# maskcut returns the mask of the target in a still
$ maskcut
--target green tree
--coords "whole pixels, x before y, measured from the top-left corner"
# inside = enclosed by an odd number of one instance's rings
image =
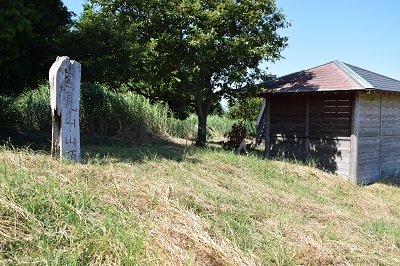
[[[263,99],[254,96],[252,97],[244,97],[239,99],[230,107],[228,112],[227,114],[229,118],[238,120],[242,120],[246,121],[255,122],[257,119],[262,106]]]
[[[63,36],[62,42],[70,44],[66,48],[66,53],[72,58],[78,61],[82,64],[82,81],[94,83],[96,82],[103,83],[118,84],[122,81],[133,80],[135,72],[131,71],[134,61],[130,59],[141,52],[134,48],[137,47],[135,39],[135,35],[125,36],[125,31],[124,27],[117,27],[114,23],[112,18],[108,17],[104,17],[99,13],[93,11],[87,3],[84,7],[83,15],[74,23],[74,27],[67,34]]]
[[[0,93],[16,93],[22,90],[26,86],[36,85],[39,80],[48,77],[48,72],[51,65],[55,58],[62,49],[57,41],[58,37],[69,29],[66,26],[72,22],[71,17],[73,13],[69,12],[60,0],[2,0],[0,10]]]
[[[109,27],[108,33],[116,34],[112,37],[95,42],[107,46],[116,53],[101,54],[97,60],[103,62],[114,60],[121,63],[115,68],[108,66],[101,70],[102,76],[112,82],[118,81],[125,84],[135,91],[152,99],[177,102],[192,107],[198,116],[198,128],[197,145],[204,145],[206,141],[206,131],[207,119],[213,103],[217,102],[226,94],[237,93],[245,84],[249,89],[254,81],[263,74],[259,66],[260,62],[279,60],[282,49],[286,46],[287,38],[278,35],[276,31],[289,25],[273,0],[159,0],[138,1],[118,0],[111,1],[90,0],[91,10],[86,11],[77,28],[83,32],[89,27]],[[120,40],[114,46],[114,39]],[[113,38],[121,35],[124,39]],[[103,75],[108,72],[112,75]]]

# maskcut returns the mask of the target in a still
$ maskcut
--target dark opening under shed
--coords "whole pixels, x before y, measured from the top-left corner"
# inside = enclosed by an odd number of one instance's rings
[[[257,138],[265,140],[265,151],[267,156],[276,157],[283,157],[301,160],[313,159],[317,167],[361,184],[373,183],[381,177],[392,177],[400,175],[400,81],[345,63],[336,60],[326,64],[271,80],[260,85],[267,90],[259,95],[264,98],[264,103],[257,122]]]

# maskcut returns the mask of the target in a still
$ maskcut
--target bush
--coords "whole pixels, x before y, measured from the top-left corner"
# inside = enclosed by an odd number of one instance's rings
[[[19,95],[11,106],[9,106],[9,112],[11,112],[15,118],[18,125],[21,129],[30,131],[35,130],[39,131],[40,130],[51,129],[51,116],[50,97],[50,93],[48,85],[44,84],[40,85],[38,89],[34,90],[27,91]]]
[[[223,147],[228,150],[235,150],[246,137],[247,133],[246,127],[243,124],[239,123],[235,123],[232,127],[232,129],[228,132],[226,132],[224,136],[228,139],[227,141],[223,143]]]
[[[12,98],[11,97],[1,96],[0,94],[0,114],[1,112],[0,120],[0,124],[3,125],[11,124],[13,121],[13,115],[11,111],[12,102]]]
[[[254,137],[256,134],[256,130],[255,125],[260,111],[262,106],[263,100],[260,98],[255,97],[249,98],[250,97],[245,97],[239,99],[229,110],[227,114],[228,118],[243,121],[242,123],[245,127],[248,133],[248,135]]]
[[[245,97],[247,98],[242,98],[237,101],[233,106],[231,106],[227,114],[229,118],[233,119],[253,121],[256,121],[257,119],[262,106],[263,100],[262,98],[255,97],[249,98]]]

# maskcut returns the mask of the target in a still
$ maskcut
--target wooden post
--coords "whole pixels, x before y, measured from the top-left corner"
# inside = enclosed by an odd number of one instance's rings
[[[379,157],[378,155],[379,161],[379,178],[383,177],[382,176],[382,161],[383,163],[382,156],[382,151],[383,133],[382,116],[383,100],[383,96],[381,92],[379,95],[379,102],[380,100],[379,107],[379,146]]]
[[[59,150],[60,158],[65,158],[72,161],[80,162],[80,140],[79,117],[79,104],[80,90],[81,66],[78,62],[71,60],[67,56],[58,57],[50,69],[49,74],[50,92],[50,96],[52,119],[52,144],[51,153],[54,157]]]
[[[268,157],[270,156],[270,146],[271,148],[270,139],[270,122],[271,116],[270,118],[271,102],[271,97],[269,94],[266,99],[267,99],[266,103],[265,114],[265,156]]]
[[[266,98],[263,98],[263,103],[256,122],[256,143],[257,145],[261,144],[263,138],[263,136],[265,141],[265,131],[266,125],[265,120],[265,116],[266,100],[267,102]]]
[[[310,109],[310,96],[308,93],[306,96],[306,130],[305,128],[306,138],[305,145],[306,157],[307,161],[309,159],[310,147],[310,138],[309,133]]]
[[[358,148],[359,126],[359,119],[360,97],[360,93],[358,92],[354,92],[353,97],[352,110],[351,127],[351,131],[350,156],[349,177],[352,182],[357,183],[358,179]]]

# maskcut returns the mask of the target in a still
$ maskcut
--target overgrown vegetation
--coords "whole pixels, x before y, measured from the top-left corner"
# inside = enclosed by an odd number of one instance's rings
[[[1,95],[0,96],[0,110],[2,114],[1,113],[0,120],[0,125],[5,125],[9,123],[13,120],[11,116],[12,115],[10,109],[11,109],[10,107],[12,103],[12,99],[13,98]]]
[[[250,121],[257,121],[258,116],[262,106],[263,99],[258,97],[254,95],[249,95],[251,96],[238,98],[238,99],[230,104],[231,105],[228,114],[227,114],[229,118],[237,120]]]
[[[19,95],[18,95],[10,109],[12,110],[13,116],[15,119],[14,123],[18,124],[21,129],[29,131],[34,130],[38,131],[47,129],[51,129],[51,123],[50,100],[50,94],[49,89],[47,84],[42,84],[38,89],[34,90],[27,91]]]
[[[118,139],[91,137],[83,140],[83,164],[72,164],[55,160],[43,151],[15,148],[10,144],[0,147],[0,264],[99,265],[352,265],[398,265],[400,256],[400,221],[399,186],[381,183],[360,187],[315,169],[285,162],[265,160],[256,156],[238,156],[215,147],[198,150],[185,141],[152,139],[139,143]]]
[[[230,131],[225,133],[224,135],[227,139],[227,141],[223,143],[223,147],[228,150],[233,150],[237,149],[241,142],[246,139],[247,133],[246,129],[244,125],[239,123],[235,123],[232,127]]]
[[[137,135],[142,136],[148,134],[160,134],[168,132],[165,127],[165,120],[172,115],[159,105],[150,103],[147,99],[131,92],[114,92],[105,86],[89,84],[85,84],[82,88],[81,110],[82,114],[82,132],[89,134],[112,136],[119,135]]]
[[[177,119],[171,111],[166,109],[163,105],[151,102],[143,96],[121,89],[117,93],[104,85],[93,84],[87,83],[82,85],[80,106],[81,132],[85,134],[105,136],[142,137],[148,135],[161,135],[166,134],[180,138],[191,139],[196,138],[198,120],[194,113],[184,120]],[[28,91],[15,97],[0,97],[0,109],[2,113],[0,120],[1,124],[10,127],[16,126],[23,131],[47,131],[51,130],[51,117],[49,89],[47,84],[43,84],[38,89]],[[208,120],[208,134],[212,137],[222,137],[235,121],[222,116],[215,115],[211,115]]]

